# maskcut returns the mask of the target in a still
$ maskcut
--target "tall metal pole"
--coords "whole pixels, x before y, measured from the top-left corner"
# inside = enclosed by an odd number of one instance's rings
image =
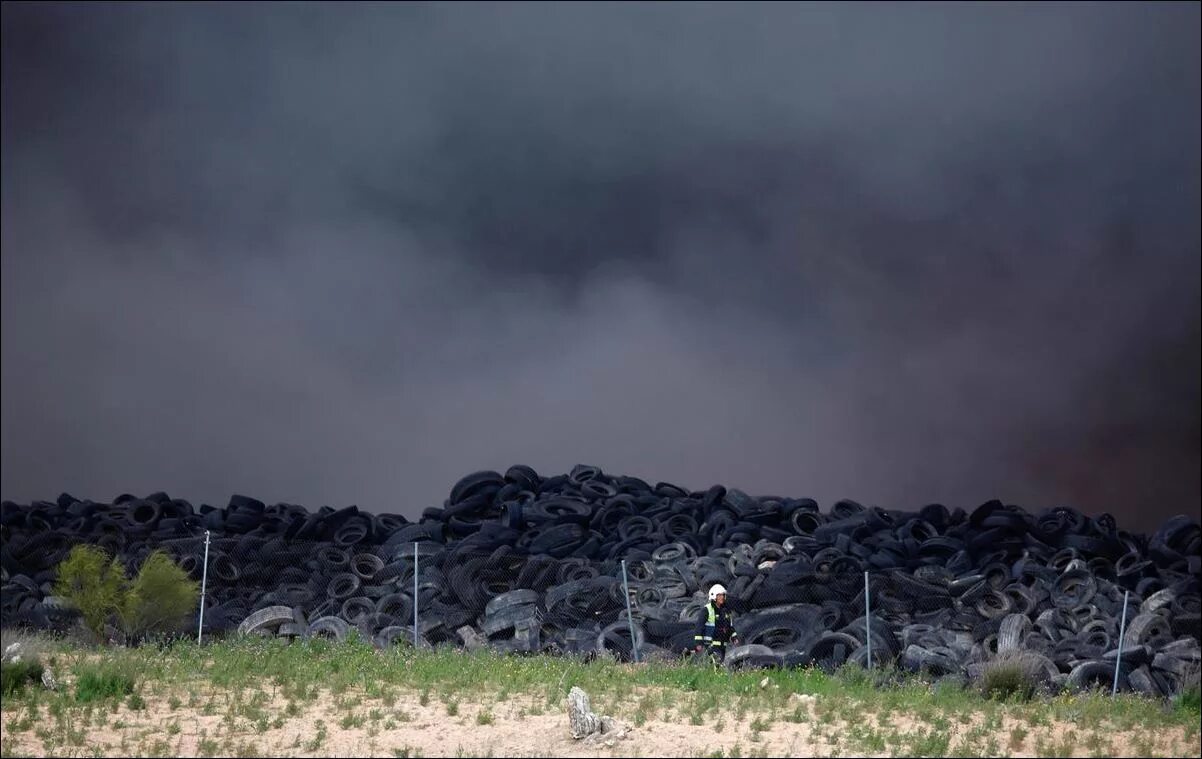
[[[1121,620],[1120,631],[1112,691],[1112,696],[1117,695],[1117,690],[1121,660],[1123,649],[1123,639],[1125,635],[1125,623],[1127,612],[1128,599],[1130,591],[1126,590],[1124,596],[1123,610]]]
[[[418,587],[419,561],[418,542],[414,541],[414,579],[413,602],[414,613],[413,620],[413,643],[415,650],[418,648]]]
[[[864,575],[865,611],[865,630],[867,661],[867,667],[870,671],[873,667],[872,656],[872,644],[870,622],[869,572],[865,570]]]
[[[209,552],[210,536],[210,531],[205,530],[205,545],[202,575],[202,584],[200,600],[200,609],[198,625],[198,646],[202,641],[203,623],[205,604],[205,598],[207,587],[207,561]]]
[[[631,637],[632,651],[632,655],[635,662],[639,662],[639,656],[632,615],[630,601],[630,596],[626,568],[626,562],[624,558],[621,563],[623,582],[628,620],[628,625]]]

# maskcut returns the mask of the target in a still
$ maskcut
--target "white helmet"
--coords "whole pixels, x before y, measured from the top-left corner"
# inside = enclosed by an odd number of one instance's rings
[[[724,586],[720,584],[715,584],[710,589],[708,593],[708,600],[713,601],[719,595],[726,595],[727,592]]]

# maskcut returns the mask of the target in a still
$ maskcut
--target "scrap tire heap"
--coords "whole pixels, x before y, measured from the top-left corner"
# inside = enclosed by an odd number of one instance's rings
[[[51,593],[56,567],[76,543],[99,544],[133,570],[152,549],[164,549],[197,580],[204,570],[204,533],[209,532],[205,633],[344,638],[353,629],[379,645],[457,646],[511,652],[648,660],[679,658],[688,647],[710,584],[726,585],[743,645],[728,652],[728,668],[860,665],[881,663],[958,679],[978,677],[993,658],[1022,654],[1049,688],[1111,685],[1125,597],[1127,602],[1120,687],[1154,696],[1171,695],[1200,666],[1202,537],[1197,520],[1173,516],[1151,535],[1126,532],[1107,514],[1092,518],[1065,507],[1034,514],[993,499],[968,512],[933,503],[911,513],[840,500],[824,513],[813,499],[753,495],[716,485],[702,492],[577,465],[570,473],[546,477],[521,464],[504,471],[477,471],[456,482],[442,506],[427,508],[416,522],[398,514],[368,514],[355,507],[317,509],[233,495],[225,508],[194,505],[161,492],[98,503],[63,494],[55,501],[0,504],[0,609],[5,627],[63,629],[75,623],[70,605]],[[871,612],[865,614],[865,571]]]

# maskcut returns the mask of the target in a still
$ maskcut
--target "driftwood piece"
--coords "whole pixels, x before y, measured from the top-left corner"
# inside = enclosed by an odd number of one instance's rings
[[[568,697],[568,711],[570,731],[574,739],[580,739],[602,730],[602,722],[600,717],[592,711],[588,695],[580,688],[575,686],[570,690]]]
[[[569,725],[573,739],[582,739],[589,744],[603,743],[608,746],[613,746],[615,741],[624,738],[629,727],[625,724],[608,716],[598,715],[592,711],[588,695],[580,688],[574,686],[568,694]]]

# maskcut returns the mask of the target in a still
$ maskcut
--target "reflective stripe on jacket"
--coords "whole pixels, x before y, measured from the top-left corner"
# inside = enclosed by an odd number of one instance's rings
[[[723,647],[737,637],[733,627],[731,615],[727,607],[717,608],[711,600],[706,606],[700,620],[695,636],[695,645],[699,644],[708,647]]]

